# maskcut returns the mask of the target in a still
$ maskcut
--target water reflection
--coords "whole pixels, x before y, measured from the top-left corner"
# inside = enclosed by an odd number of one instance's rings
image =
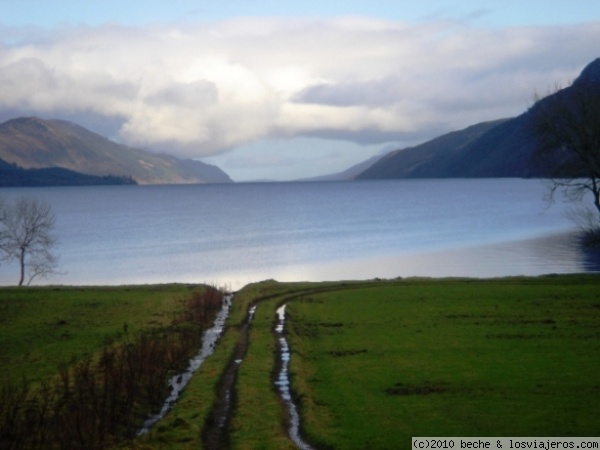
[[[421,276],[489,277],[596,271],[600,269],[598,252],[585,250],[567,234],[575,225],[565,216],[566,206],[558,203],[546,211],[543,207],[544,186],[537,180],[490,179],[486,180],[395,180],[353,183],[287,183],[239,185],[122,187],[99,188],[3,190],[3,196],[9,201],[21,195],[39,196],[50,203],[57,217],[58,255],[61,273],[48,280],[36,279],[39,284],[111,285],[182,282],[221,285],[236,290],[249,283],[271,278],[283,281],[313,281]],[[0,285],[13,284],[18,278],[18,264],[4,262],[0,271]]]
[[[285,321],[285,312],[286,306],[285,304],[276,310],[278,321],[274,331],[277,333],[280,348],[281,368],[275,384],[278,387],[281,398],[286,405],[288,409],[290,423],[289,424],[289,435],[292,440],[300,450],[313,450],[311,446],[303,440],[300,434],[300,417],[295,403],[292,397],[290,389],[289,366],[291,354],[288,342],[284,335]]]
[[[438,250],[396,254],[371,257],[351,258],[307,264],[281,264],[276,266],[243,270],[226,270],[208,281],[214,284],[223,284],[234,290],[240,289],[246,284],[270,278],[280,281],[312,281],[363,280],[376,278],[417,277],[464,277],[483,278],[513,276],[534,276],[548,274],[595,272],[600,272],[600,248],[585,248],[581,242],[581,235],[575,232],[548,235],[538,238]]]
[[[158,413],[149,417],[137,434],[139,436],[148,432],[158,421],[162,419],[175,403],[178,399],[182,391],[191,379],[193,374],[213,352],[217,342],[223,331],[230,307],[233,295],[229,294],[223,297],[222,307],[215,319],[212,327],[206,330],[202,336],[202,344],[199,353],[190,360],[188,368],[184,373],[173,376],[168,383],[171,388],[171,392]]]
[[[581,243],[580,234],[574,232],[550,235],[539,238],[424,252],[411,253],[371,258],[354,259],[332,263],[314,264],[310,266],[292,266],[280,269],[274,278],[283,281],[309,280],[313,281],[351,279],[389,278],[418,276],[429,277],[468,277],[481,278],[525,275],[532,276],[554,273],[600,272],[600,249],[586,249]]]
[[[579,244],[581,251],[583,261],[583,265],[586,272],[600,272],[600,245],[598,245],[591,247],[587,245],[579,240],[578,244]]]

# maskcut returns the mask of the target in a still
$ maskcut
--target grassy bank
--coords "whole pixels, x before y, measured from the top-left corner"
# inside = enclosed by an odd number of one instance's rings
[[[7,376],[0,387],[0,447],[8,449],[59,449],[75,448],[98,449],[111,448],[133,438],[150,411],[158,410],[169,393],[166,381],[171,376],[186,369],[190,358],[198,352],[201,332],[211,324],[222,303],[222,294],[214,288],[199,286],[157,286],[140,288],[34,289],[14,290],[6,289],[0,303],[7,314],[4,318],[10,325],[3,329],[3,358],[15,361],[11,367],[22,372],[23,381],[16,384]],[[16,351],[7,344],[21,345]],[[57,326],[61,328],[61,334],[54,332]],[[68,342],[61,346],[60,340]]]
[[[89,288],[63,287],[0,288],[0,385],[20,383],[23,378],[32,382],[38,382],[58,372],[61,365],[98,351],[107,342],[115,342],[143,331],[160,328],[169,325],[175,316],[182,309],[181,300],[198,286],[174,285],[157,285],[157,286]]]
[[[249,306],[254,299],[260,296],[260,291],[247,287],[251,295],[237,295],[230,309],[226,327],[213,354],[203,364],[190,381],[177,403],[164,419],[146,435],[138,439],[125,448],[139,450],[150,450],[159,449],[164,450],[203,449],[202,432],[211,414],[213,406],[217,399],[217,393],[220,377],[229,363],[239,339],[239,328],[245,319]]]

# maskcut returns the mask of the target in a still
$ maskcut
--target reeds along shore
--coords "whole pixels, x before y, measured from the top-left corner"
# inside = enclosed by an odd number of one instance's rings
[[[159,408],[168,394],[167,379],[169,375],[185,368],[189,359],[200,348],[202,331],[210,325],[222,305],[223,294],[215,288],[207,287],[200,291],[195,291],[181,300],[182,310],[173,320],[171,325],[135,336],[128,336],[127,325],[123,326],[123,335],[117,344],[108,342],[97,355],[86,357],[73,364],[64,364],[57,376],[34,387],[24,381],[20,387],[4,386],[0,392],[0,448],[5,450],[20,449],[99,449],[108,448],[133,437],[149,413]]]

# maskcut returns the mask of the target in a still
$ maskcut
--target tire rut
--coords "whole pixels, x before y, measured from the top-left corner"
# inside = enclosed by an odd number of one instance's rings
[[[257,298],[250,304],[244,323],[238,326],[239,337],[234,349],[232,356],[217,385],[217,399],[212,407],[211,412],[204,425],[202,435],[203,446],[207,450],[222,450],[230,448],[229,431],[230,423],[235,411],[236,395],[235,387],[239,368],[247,352],[249,345],[249,333],[253,317],[258,304],[265,301],[280,298],[279,306],[307,295],[333,291],[337,291],[374,286],[371,282],[346,284],[342,283],[332,286],[294,290],[265,296]]]

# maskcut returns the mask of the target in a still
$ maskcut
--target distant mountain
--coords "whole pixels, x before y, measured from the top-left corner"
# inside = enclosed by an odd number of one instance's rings
[[[56,120],[45,120],[34,117],[24,117],[10,120],[0,124],[0,159],[25,169],[61,168],[87,175],[102,177],[119,177],[130,178],[141,184],[216,183],[227,183],[233,181],[218,167],[189,159],[183,160],[167,154],[157,154],[119,144],[68,121]]]
[[[531,123],[532,114],[536,106],[515,118],[505,119],[477,124],[462,130],[449,133],[417,146],[391,152],[364,171],[357,175],[355,179],[418,178],[442,178],[511,177],[542,177],[548,174],[534,156],[539,144],[537,138],[533,135]],[[600,57],[587,66],[571,87],[562,90],[560,95],[570,95],[571,90],[585,84],[586,89],[600,89]]]
[[[364,171],[370,167],[385,155],[377,155],[372,157],[367,160],[352,166],[344,171],[332,174],[308,178],[296,180],[294,181],[342,181],[351,180]]]

